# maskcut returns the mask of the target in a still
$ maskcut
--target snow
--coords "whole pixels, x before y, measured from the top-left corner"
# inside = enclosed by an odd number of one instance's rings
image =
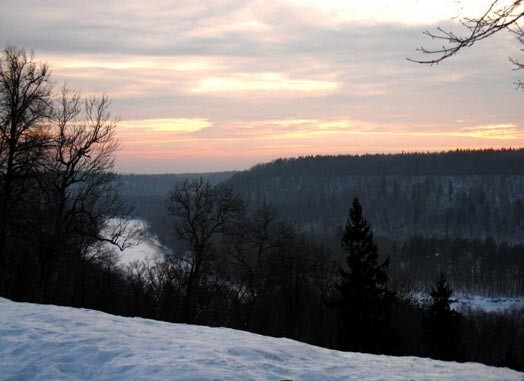
[[[136,261],[159,261],[163,260],[166,250],[160,243],[157,238],[148,233],[148,229],[139,229],[136,234],[132,239],[132,245],[124,249],[119,258],[119,263],[123,265],[129,264]]]
[[[506,296],[493,297],[460,293],[456,293],[450,299],[451,303],[450,304],[452,309],[460,312],[464,312],[468,310],[477,310],[487,312],[498,312],[502,313],[516,309],[524,309],[524,297],[504,297]],[[429,295],[424,293],[414,293],[413,296],[415,301],[422,304],[427,304],[431,303],[431,299]]]
[[[412,357],[394,357],[342,352],[317,347],[282,338],[274,338],[228,329],[168,323],[138,318],[126,318],[89,310],[14,302],[0,298],[0,380],[248,380],[481,380],[523,380],[524,374],[505,368],[496,368],[474,363],[463,364]]]
[[[489,297],[477,295],[469,295],[459,294],[453,298],[452,308],[453,308],[459,311],[470,309],[477,310],[481,310],[487,312],[502,312],[514,309],[520,309],[524,308],[524,297]]]
[[[142,262],[148,262],[162,261],[167,250],[159,241],[157,237],[151,233],[147,222],[141,219],[131,219],[127,221],[126,231],[125,229],[122,239],[118,240],[119,244],[123,244],[125,239],[126,248],[122,251],[118,250],[112,245],[108,243],[104,244],[104,248],[117,254],[119,265],[124,266],[137,261]],[[118,218],[113,218],[108,221],[108,226],[117,225],[123,221]]]

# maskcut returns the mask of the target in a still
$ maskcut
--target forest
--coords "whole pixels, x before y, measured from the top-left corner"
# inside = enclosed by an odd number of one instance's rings
[[[451,284],[457,291],[492,296],[524,295],[522,232],[524,228],[524,176],[518,174],[524,166],[524,150],[494,150],[472,151],[463,150],[451,152],[352,156],[308,157],[278,160],[235,173],[169,176],[163,175],[119,175],[120,189],[123,199],[133,208],[135,216],[148,222],[152,232],[168,247],[176,245],[172,238],[173,231],[165,205],[170,188],[179,180],[201,177],[215,184],[222,182],[242,196],[251,211],[269,204],[310,239],[329,249],[335,261],[341,257],[339,239],[346,215],[340,212],[349,210],[348,202],[358,196],[374,231],[383,255],[394,259],[390,270],[400,279],[409,277],[415,290],[424,288],[434,268],[445,267]]]

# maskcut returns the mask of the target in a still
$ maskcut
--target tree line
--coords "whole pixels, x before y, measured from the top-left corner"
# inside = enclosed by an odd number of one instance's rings
[[[411,287],[415,290],[424,288],[427,279],[433,276],[435,267],[445,270],[451,285],[455,290],[468,294],[492,296],[520,296],[524,295],[524,245],[520,244],[511,245],[505,242],[499,243],[490,238],[481,240],[429,238],[418,235],[413,237],[401,244],[388,243],[384,242],[384,247],[389,247],[388,252],[394,259],[391,269],[393,279],[400,279],[409,277],[411,281]]]
[[[524,175],[524,149],[510,149],[487,149],[477,150],[461,149],[438,152],[415,152],[388,154],[340,155],[326,155],[304,156],[293,158],[280,158],[267,163],[256,165],[249,170],[236,175],[240,178],[244,178],[250,183],[254,183],[259,179],[269,177],[294,176],[336,177],[341,176],[457,176],[480,175]]]

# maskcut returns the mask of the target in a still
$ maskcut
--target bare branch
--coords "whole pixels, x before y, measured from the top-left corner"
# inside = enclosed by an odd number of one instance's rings
[[[423,33],[434,40],[441,40],[445,43],[440,48],[434,49],[430,49],[423,47],[416,50],[435,58],[425,59],[418,59],[406,58],[412,62],[434,65],[456,54],[465,48],[473,46],[476,43],[490,37],[503,30],[509,31],[518,35],[518,39],[522,41],[523,34],[519,22],[524,18],[524,7],[523,0],[515,0],[509,5],[501,5],[501,0],[494,0],[485,12],[479,18],[473,18],[465,17],[459,20],[466,33],[462,36],[450,31],[447,31],[440,27],[434,32],[427,31]]]

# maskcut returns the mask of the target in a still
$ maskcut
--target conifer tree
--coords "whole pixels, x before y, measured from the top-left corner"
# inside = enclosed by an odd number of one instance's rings
[[[346,261],[348,269],[340,268],[340,280],[337,286],[341,297],[337,305],[339,314],[338,335],[339,346],[343,350],[373,353],[389,353],[396,345],[396,337],[391,325],[391,314],[390,307],[395,294],[387,288],[387,270],[389,263],[388,259],[382,263],[378,263],[378,250],[373,238],[373,234],[369,225],[362,213],[362,207],[359,200],[355,198],[341,239],[342,247],[347,254]]]
[[[435,359],[448,360],[461,360],[460,336],[461,334],[461,317],[459,313],[451,309],[450,304],[450,298],[453,292],[447,281],[445,274],[441,270],[437,280],[430,293],[432,300],[425,313],[423,321],[423,340],[426,346],[427,355]]]

